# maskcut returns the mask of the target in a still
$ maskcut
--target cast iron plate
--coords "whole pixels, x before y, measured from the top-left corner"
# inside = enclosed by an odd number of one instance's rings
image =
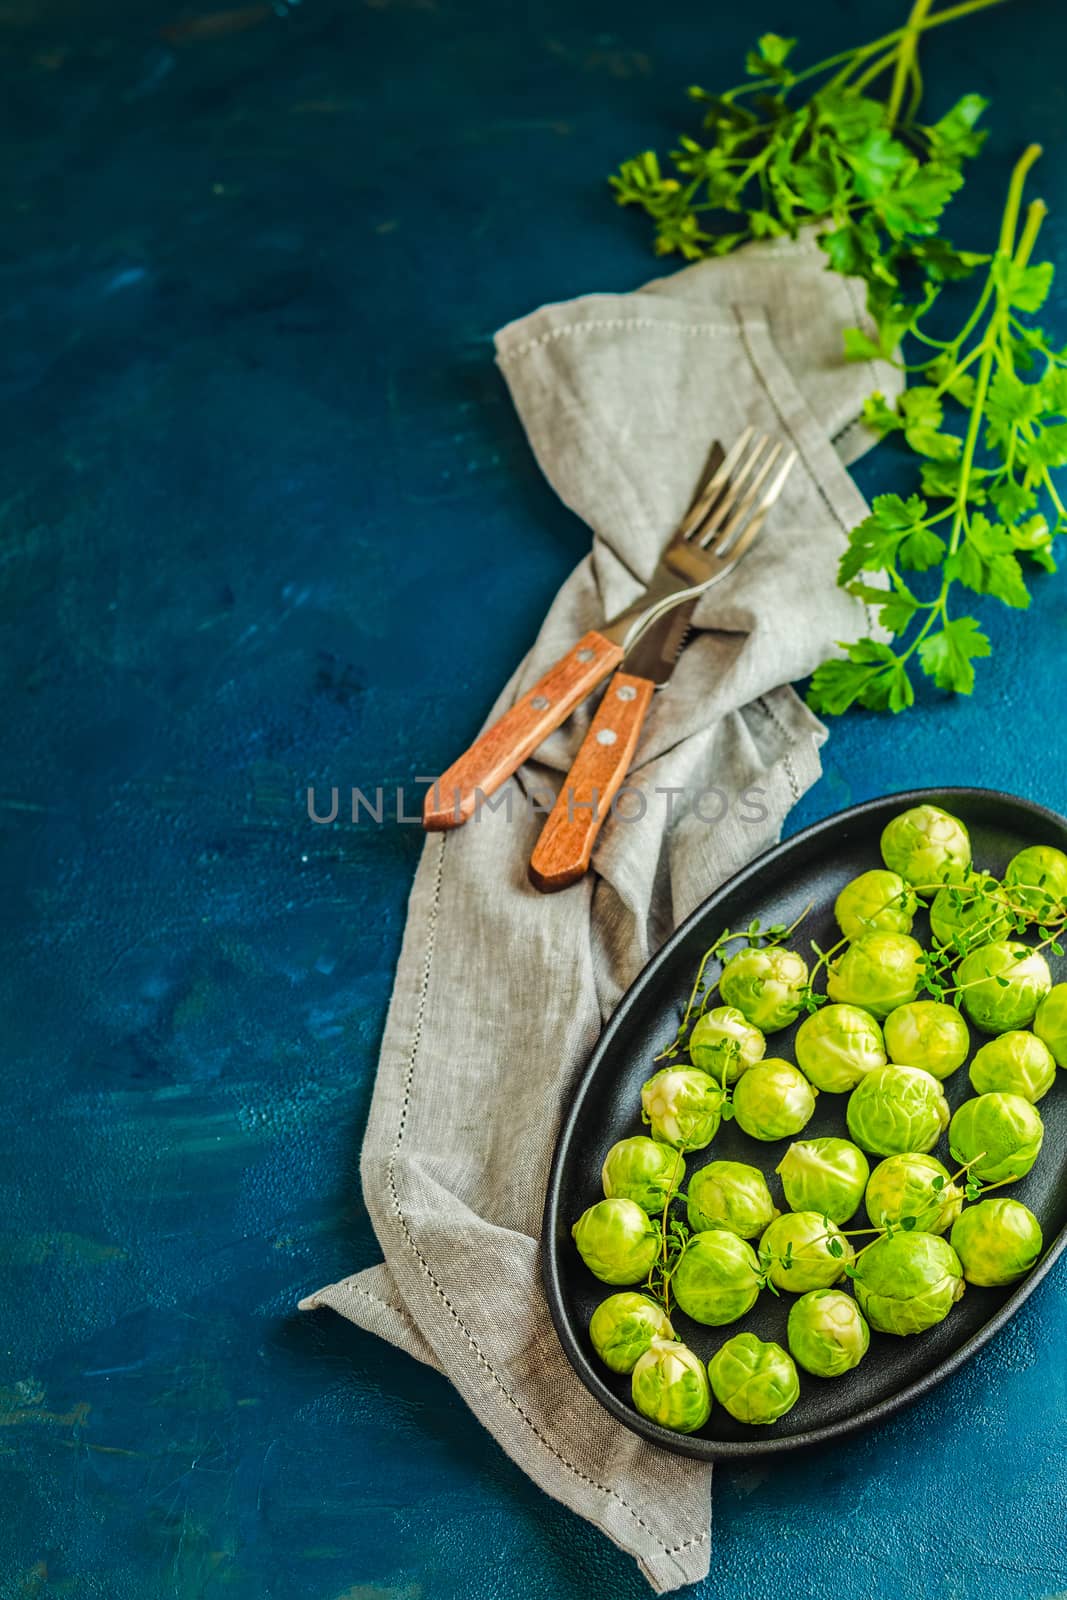
[[[616,1010],[591,1056],[562,1127],[548,1187],[543,1234],[543,1272],[549,1305],[562,1345],[582,1381],[599,1401],[632,1431],[669,1450],[704,1460],[746,1459],[789,1451],[840,1437],[871,1425],[931,1390],[979,1349],[1030,1295],[1067,1243],[1067,1072],[1039,1104],[1046,1130],[1042,1152],[1030,1175],[1006,1191],[1033,1209],[1043,1228],[1047,1252],[1020,1284],[999,1290],[970,1287],[942,1324],[920,1335],[903,1338],[873,1334],[869,1352],[858,1368],[841,1378],[825,1381],[801,1373],[801,1398],[792,1410],[776,1424],[753,1429],[735,1422],[717,1403],[705,1428],[686,1437],[640,1417],[631,1404],[629,1378],[612,1374],[596,1358],[586,1332],[593,1309],[613,1289],[597,1281],[582,1264],[569,1233],[572,1222],[602,1194],[599,1171],[608,1148],[619,1138],[641,1132],[639,1088],[653,1070],[652,1058],[674,1035],[701,956],[725,927],[745,927],[752,920],[790,923],[810,901],[815,904],[795,942],[802,951],[811,937],[825,948],[838,937],[832,909],[838,889],[863,870],[882,865],[878,839],[886,821],[908,807],[929,800],[959,816],[970,828],[976,864],[1000,876],[1014,852],[1035,842],[1067,849],[1067,819],[1037,805],[993,791],[961,788],[904,792],[845,810],[766,852],[699,907],[641,973]],[[786,1346],[785,1326],[792,1295],[763,1292],[750,1314],[728,1328],[708,1328],[672,1312],[676,1333],[706,1361],[730,1335],[745,1329]],[[732,1122],[723,1124],[711,1147],[688,1157],[689,1172],[712,1159],[740,1159],[762,1167],[777,1205],[786,1208],[775,1170],[790,1141],[763,1143],[750,1139]],[[804,1136],[845,1133],[845,1096],[822,1094]],[[952,1109],[972,1093],[965,1065],[944,1084]],[[772,1035],[768,1053],[792,1059],[793,1028]],[[929,923],[923,912],[914,925],[916,936],[925,942]],[[1049,959],[1056,981],[1066,976],[1064,960]],[[945,1136],[932,1153],[950,1163]],[[986,1039],[972,1027],[973,1051]],[[850,1227],[867,1225],[862,1207]]]

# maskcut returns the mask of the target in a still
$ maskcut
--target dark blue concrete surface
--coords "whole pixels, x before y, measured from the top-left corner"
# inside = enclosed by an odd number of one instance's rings
[[[439,1378],[330,1316],[298,1317],[299,1295],[376,1257],[357,1183],[358,1148],[419,834],[413,827],[314,829],[303,814],[307,784],[394,784],[439,768],[472,733],[587,537],[539,479],[490,358],[491,330],[542,300],[637,285],[654,269],[642,223],[612,209],[601,180],[619,158],[675,132],[685,82],[728,77],[754,30],[799,31],[812,53],[896,24],[901,0],[769,0],[754,8],[681,0],[535,0],[521,8],[470,0],[305,0],[299,8],[89,0],[13,0],[0,17],[5,85],[0,104],[13,172],[3,264],[3,712],[7,765],[0,792],[3,1149],[0,1596],[120,1600],[572,1600],[646,1593],[631,1562],[538,1492],[504,1458]],[[861,1440],[786,1466],[718,1474],[714,1567],[700,1600],[861,1595],[871,1600],[1031,1600],[1066,1593],[1067,1324],[1061,1267],[1006,1333],[930,1402]],[[1048,580],[1028,616],[996,611],[997,652],[973,704],[932,703],[892,724],[857,715],[833,729],[823,781],[796,812],[796,826],[862,797],[925,782],[995,784],[1064,808],[1067,762],[1060,710],[1065,621],[1063,581]],[[1043,140],[1048,246],[1067,262],[1067,110],[1061,76],[1067,17],[1055,0],[1020,0],[930,44],[926,63],[935,105],[968,88],[992,94],[994,136],[956,216],[967,243],[991,226],[1011,158],[1028,138]],[[897,470],[884,450],[857,470],[864,489],[888,485]],[[1067,338],[1062,289],[1050,317]]]

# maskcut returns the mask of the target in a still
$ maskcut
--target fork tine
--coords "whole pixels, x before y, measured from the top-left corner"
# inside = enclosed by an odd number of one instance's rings
[[[683,520],[676,536],[685,539],[697,528],[714,504],[730,477],[755,431],[754,426],[749,425],[737,439],[716,470],[712,477],[699,494]]]
[[[775,442],[763,460],[733,512],[724,526],[714,546],[717,555],[728,554],[731,543],[742,527],[764,482],[774,466],[783,448],[781,442]],[[701,540],[702,547],[706,548],[709,541]]]
[[[770,441],[767,435],[759,435],[753,443],[741,465],[733,470],[718,500],[687,536],[688,541],[706,549],[726,518],[733,512],[749,475],[756,470],[763,452]]]
[[[758,508],[745,527],[737,536],[728,552],[730,566],[736,564],[747,551],[760,532],[769,512],[779,497],[787,479],[797,459],[797,450],[791,449],[779,469]],[[716,553],[723,554],[721,549]]]

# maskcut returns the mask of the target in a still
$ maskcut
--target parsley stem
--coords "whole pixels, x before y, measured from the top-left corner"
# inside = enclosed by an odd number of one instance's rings
[[[939,397],[944,394],[957,379],[961,375],[979,358],[982,352],[982,346],[978,345],[965,358],[961,359],[935,388],[935,394]]]
[[[1015,255],[1015,264],[1021,268],[1027,265],[1039,232],[1044,220],[1049,212],[1044,200],[1036,199],[1028,205],[1023,231]]]
[[[980,304],[996,291],[996,301],[986,333],[979,346],[981,356],[964,444],[949,547],[950,556],[957,552],[965,522],[968,497],[976,450],[999,340],[1002,336],[1009,309],[1006,296],[996,290],[996,275],[991,269]],[[1015,238],[1025,179],[1030,168],[1043,152],[1041,146],[1035,143],[1027,147],[1013,168],[1002,220],[998,256],[1011,256],[1015,247]],[[1020,248],[1025,244],[1028,255],[1040,225],[1041,215],[1035,212],[1036,222],[1029,215]],[[947,576],[942,582],[942,601],[946,598],[951,581]]]
[[[964,443],[959,485],[949,542],[949,555],[955,554],[958,548],[964,523],[975,454],[996,352],[995,343],[988,338],[983,343],[982,354],[976,379],[975,393]],[[950,580],[946,578],[943,583],[943,593],[947,595]]]
[[[922,101],[924,93],[924,82],[919,62],[917,52],[913,59],[909,75],[911,90],[905,121],[909,124],[914,121]]]
[[[1067,518],[1067,508],[1057,491],[1048,468],[1042,470],[1042,480],[1061,518]]]
[[[1005,3],[1005,0],[965,0],[965,2],[951,7],[929,18],[924,22],[922,31],[928,31],[995,4]]]
[[[901,44],[912,31],[917,35],[996,5],[1007,3],[1007,0],[965,0],[932,16],[923,15],[921,22],[914,24],[910,18],[907,24],[867,44],[837,53],[791,75],[791,83],[796,84],[827,71],[846,62],[846,70],[835,77],[833,83],[844,82],[858,64],[881,52],[890,51]],[[743,93],[759,92],[768,88],[777,89],[781,87],[774,78],[764,77],[737,85],[725,92],[724,98],[733,99]],[[924,14],[933,0],[925,0]]]
[[[999,250],[1005,255],[1012,256],[1015,246],[1015,235],[1025,181],[1030,168],[1042,153],[1042,146],[1033,142],[1024,151],[1015,164],[1010,179],[1007,199],[1003,213],[999,244]]]
[[[858,93],[863,91],[867,86],[890,69],[899,59],[896,51],[890,50],[879,57],[857,78],[849,86],[851,90]]]
[[[905,90],[914,65],[919,33],[934,0],[915,0],[905,28],[904,35],[897,53],[894,74],[887,109],[887,121],[892,127],[897,123]]]
[[[962,347],[978,325],[993,295],[995,287],[992,274],[987,274],[985,282],[978,300],[970,315],[960,331],[950,343],[949,348],[955,347],[957,351]]]

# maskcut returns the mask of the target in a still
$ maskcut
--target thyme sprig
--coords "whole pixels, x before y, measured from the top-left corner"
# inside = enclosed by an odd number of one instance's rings
[[[742,942],[749,947],[780,945],[787,941],[813,909],[810,902],[791,924],[775,923],[764,927],[756,918],[743,930],[724,930],[702,956],[691,991],[674,1039],[654,1056],[654,1061],[672,1061],[680,1055],[691,1027],[707,1009],[718,988],[718,977],[712,982],[707,969],[716,962],[724,964],[731,944]]]

